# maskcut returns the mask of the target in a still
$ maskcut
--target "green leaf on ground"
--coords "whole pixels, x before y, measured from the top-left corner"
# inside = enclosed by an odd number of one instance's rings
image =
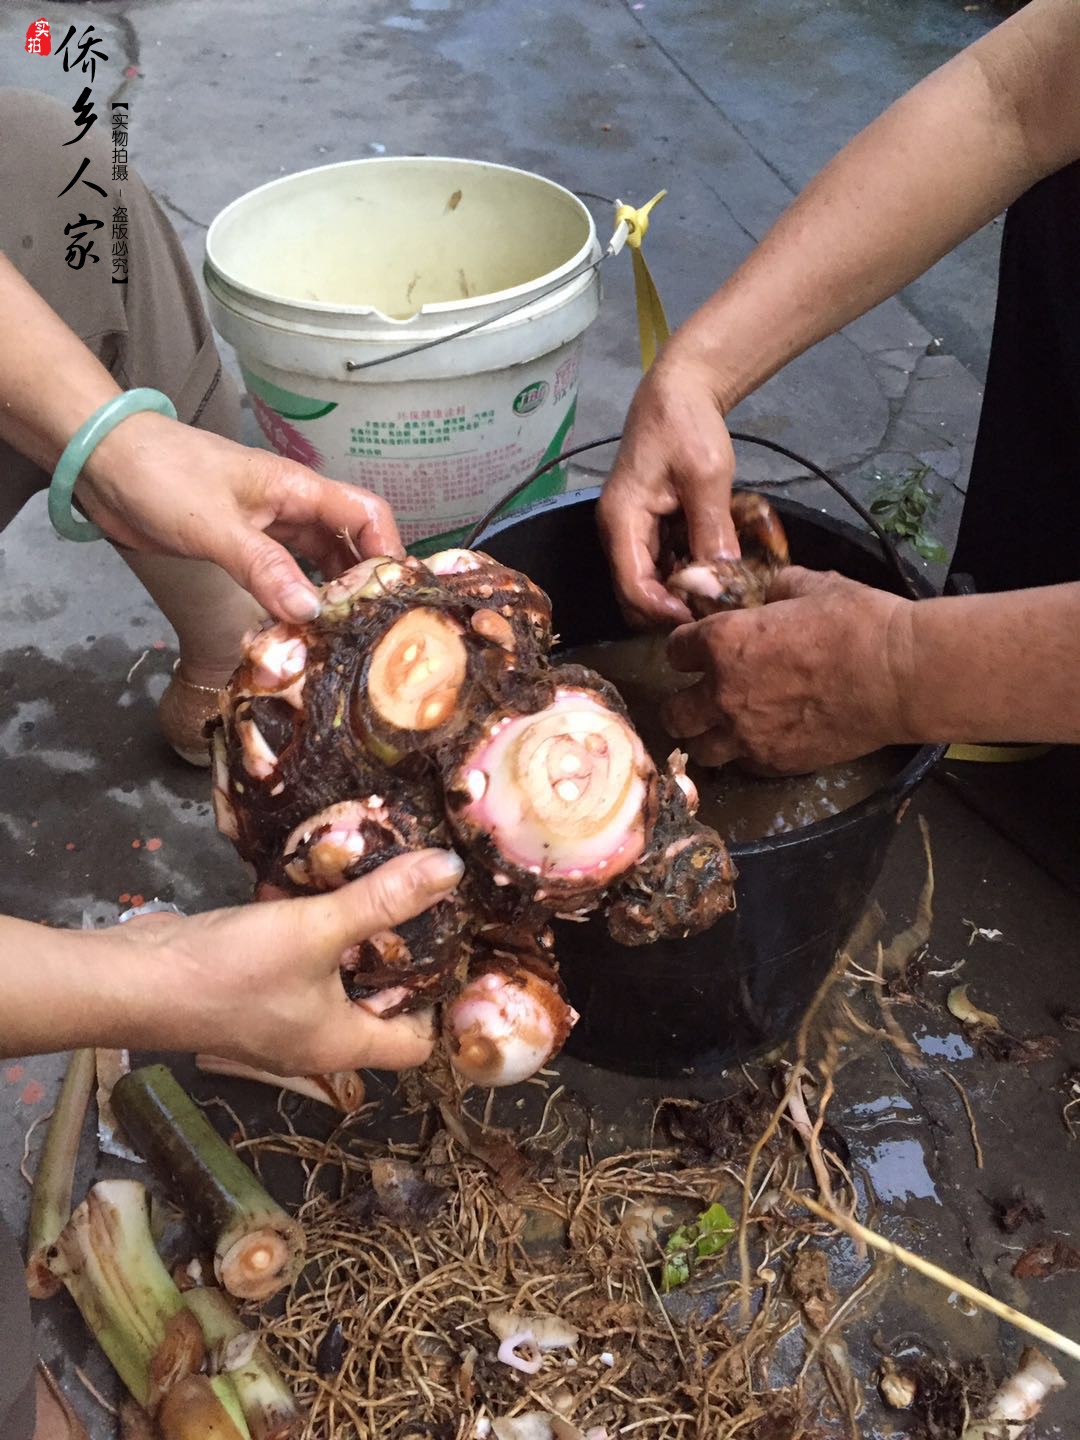
[[[735,1232],[735,1223],[722,1204],[715,1203],[699,1217],[698,1224],[699,1233],[695,1247],[699,1259],[720,1252],[727,1246]]]
[[[693,1266],[697,1261],[722,1252],[727,1246],[738,1228],[735,1222],[722,1204],[714,1203],[691,1224],[681,1226],[672,1233],[664,1247],[664,1263],[662,1275],[662,1290],[666,1293],[689,1281]]]
[[[663,1268],[661,1289],[664,1293],[668,1293],[686,1283],[690,1277],[690,1271],[688,1255],[682,1252],[665,1260]]]
[[[896,477],[877,476],[883,485],[869,503],[869,510],[880,522],[885,532],[907,541],[924,560],[943,564],[949,557],[944,545],[927,531],[926,524],[936,515],[941,498],[925,482],[930,466],[922,465]]]

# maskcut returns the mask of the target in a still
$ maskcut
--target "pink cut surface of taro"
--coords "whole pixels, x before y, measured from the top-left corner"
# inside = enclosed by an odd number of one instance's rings
[[[422,915],[351,947],[341,958],[342,981],[349,998],[383,1017],[434,1004],[440,1007],[442,1039],[454,1067],[470,1082],[491,1086],[526,1080],[559,1051],[577,1018],[559,980],[551,923],[558,916],[602,915],[615,942],[632,946],[699,933],[733,905],[733,868],[721,837],[695,820],[697,796],[678,751],[661,772],[646,751],[616,690],[593,671],[553,662],[551,602],[528,578],[479,552],[453,550],[421,560],[367,559],[324,587],[321,617],[307,625],[269,624],[253,637],[230,684],[213,742],[215,818],[254,870],[259,894],[267,896],[322,893],[369,873],[390,858],[434,845],[457,848],[467,867],[457,892]]]
[[[301,432],[255,394],[250,395],[255,416],[262,431],[276,451],[285,458],[305,465],[316,470],[320,469],[324,461],[323,455]]]

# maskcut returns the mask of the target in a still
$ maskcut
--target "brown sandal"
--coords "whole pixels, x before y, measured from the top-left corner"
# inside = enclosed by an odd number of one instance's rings
[[[208,768],[211,762],[208,742],[204,734],[205,726],[220,713],[220,687],[200,685],[186,679],[181,673],[178,660],[173,675],[159,705],[159,723],[166,740],[183,760],[197,767]]]

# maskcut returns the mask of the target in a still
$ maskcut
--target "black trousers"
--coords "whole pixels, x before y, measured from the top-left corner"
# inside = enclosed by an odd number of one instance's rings
[[[997,591],[1080,580],[1080,161],[1039,183],[1012,205],[1005,220],[992,348],[971,476],[952,569],[972,575],[979,591]]]

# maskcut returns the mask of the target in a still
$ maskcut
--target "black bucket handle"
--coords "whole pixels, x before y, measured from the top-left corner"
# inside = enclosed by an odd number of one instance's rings
[[[884,555],[908,597],[915,600],[923,598],[915,585],[891,538],[877,519],[843,484],[814,462],[780,443],[739,431],[729,431],[732,441],[756,445],[792,460],[829,485],[865,523],[878,539]],[[501,497],[472,527],[462,542],[462,548],[471,549],[493,520],[536,480],[570,458],[590,450],[619,442],[622,437],[621,432],[574,446],[540,466]]]

